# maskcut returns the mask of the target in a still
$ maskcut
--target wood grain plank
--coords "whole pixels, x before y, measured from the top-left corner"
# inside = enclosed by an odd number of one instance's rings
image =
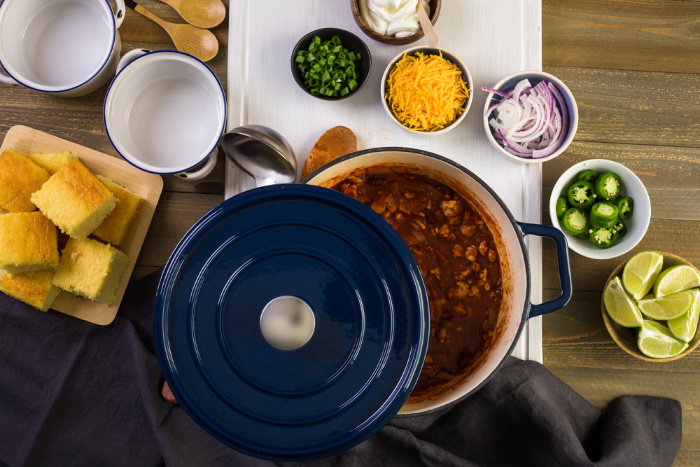
[[[644,238],[633,250],[617,258],[605,260],[596,260],[584,257],[570,250],[572,277],[574,290],[601,292],[607,278],[617,265],[639,252],[649,250],[665,251],[682,257],[696,266],[700,266],[700,223],[696,221],[657,219],[652,219],[648,230]],[[559,287],[559,281],[555,249],[552,242],[546,240],[543,244],[543,287],[555,289]]]
[[[660,363],[643,361],[624,352],[613,340],[605,328],[601,314],[601,293],[576,291],[570,302],[565,308],[547,315],[543,319],[543,347],[545,364],[549,366],[571,366],[579,368],[610,369],[641,371],[648,371],[658,373],[686,373],[694,375],[700,384],[700,375],[697,370],[700,363],[700,352],[693,352],[676,361]],[[544,295],[550,299],[558,295],[558,291],[546,289]]]
[[[626,70],[662,71],[684,73],[700,73],[700,1],[659,0],[590,0],[583,2],[579,0],[544,0],[543,5],[543,65],[548,66],[569,66]]]
[[[223,195],[163,192],[161,200],[155,212],[151,227],[146,238],[140,255],[137,262],[137,266],[159,267],[165,264],[174,248],[190,227],[203,215],[212,208],[223,201]]]
[[[551,223],[549,216],[549,203],[553,186],[564,171],[573,165],[582,161],[592,159],[607,159],[616,161],[626,166],[638,176],[648,191],[652,206],[652,214],[653,218],[692,220],[700,221],[700,148],[688,148],[602,143],[575,141],[565,153],[543,166],[543,185],[542,204],[543,220]]]
[[[683,412],[683,435],[680,454],[673,465],[700,465],[700,394],[697,390],[699,379],[697,374],[679,373],[659,373],[648,371],[622,370],[605,368],[585,368],[569,366],[547,366],[552,372],[587,400],[602,409],[615,397],[630,394],[640,394],[672,398],[680,401]],[[545,364],[547,359],[545,352]]]
[[[575,140],[664,146],[700,147],[700,75],[580,68],[549,66],[543,69],[564,81],[571,90],[578,104],[580,121]]]

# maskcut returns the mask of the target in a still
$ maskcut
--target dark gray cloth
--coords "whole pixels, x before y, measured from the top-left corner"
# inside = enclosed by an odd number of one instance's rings
[[[154,353],[151,332],[152,305],[159,274],[153,274],[130,285],[115,322],[104,328],[52,311],[45,314],[0,294],[0,465],[132,466],[169,465],[176,466],[209,465],[258,466],[272,463],[247,457],[219,443],[191,421],[182,408],[164,401],[159,394],[163,378]],[[557,465],[570,466],[671,465],[679,450],[681,439],[681,407],[677,401],[658,397],[626,396],[614,399],[604,411],[597,409],[539,364],[512,358],[478,393],[445,412],[412,419],[396,419],[375,436],[340,456],[310,463],[316,466],[386,466]]]

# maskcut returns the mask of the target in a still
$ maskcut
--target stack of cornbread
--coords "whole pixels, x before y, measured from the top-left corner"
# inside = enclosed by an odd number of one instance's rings
[[[109,305],[114,301],[119,282],[128,265],[128,257],[116,248],[123,242],[143,199],[129,190],[107,178],[94,174],[75,156],[68,152],[57,154],[21,154],[8,148],[0,156],[0,291],[43,311],[48,310],[61,290]],[[60,235],[69,236],[59,256]],[[58,234],[57,227],[64,235]]]

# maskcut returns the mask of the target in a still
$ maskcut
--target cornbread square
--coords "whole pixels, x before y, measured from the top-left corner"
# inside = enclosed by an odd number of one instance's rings
[[[67,151],[62,153],[45,153],[29,154],[25,156],[36,164],[44,168],[52,175],[65,166],[71,161],[78,158],[70,152]]]
[[[9,213],[0,215],[0,269],[4,269],[11,274],[24,273],[47,269],[55,269],[59,262],[56,227],[40,212],[35,211],[30,213]]]
[[[42,311],[47,311],[51,306],[56,297],[61,291],[51,283],[54,276],[54,270],[46,270],[25,274],[19,274],[11,275],[4,271],[0,271],[0,291],[12,297],[22,301]]]
[[[77,159],[71,161],[64,167],[57,172],[44,184],[40,190],[32,195],[31,200],[39,209],[45,215],[64,232],[75,238],[84,239],[103,221],[116,206],[117,199],[108,188]]]
[[[36,206],[31,202],[31,194],[38,191],[51,175],[47,170],[39,166],[23,155],[11,149],[7,149],[0,156],[0,208],[13,212],[31,212],[36,210]]]
[[[67,291],[102,303],[109,306],[115,300],[115,292],[119,284],[119,280],[127,268],[129,258],[125,254],[109,245],[104,244],[92,239],[79,240],[71,237],[62,253],[61,260],[53,279],[53,285]]]
[[[144,199],[108,178],[97,175],[98,179],[108,187],[119,201],[116,207],[108,216],[92,233],[92,234],[108,243],[115,245],[120,245],[123,241],[133,220]]]

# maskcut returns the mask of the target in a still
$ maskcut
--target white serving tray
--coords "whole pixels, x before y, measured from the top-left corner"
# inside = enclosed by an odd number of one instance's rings
[[[444,2],[436,27],[441,47],[457,55],[470,70],[474,83],[472,107],[460,127],[434,138],[411,134],[392,122],[381,107],[380,79],[390,60],[403,50],[418,45],[426,45],[425,38],[407,46],[397,47],[376,42],[364,35],[354,23],[349,0],[230,0],[230,15],[228,61],[228,129],[247,124],[262,124],[279,131],[293,147],[301,167],[316,140],[329,128],[340,124],[352,129],[358,139],[358,149],[388,146],[412,147],[433,152],[454,160],[475,173],[494,189],[519,221],[541,223],[541,165],[520,164],[501,155],[489,145],[484,133],[482,115],[487,93],[480,90],[482,86],[492,86],[507,75],[524,70],[541,70],[541,0],[453,0]],[[370,78],[357,95],[338,102],[321,101],[310,96],[298,87],[291,74],[290,61],[293,48],[299,39],[310,31],[325,27],[336,27],[349,30],[365,41],[372,53],[372,66]],[[542,362],[542,342],[541,317],[529,320],[513,355]],[[528,237],[532,282],[532,302],[541,302],[541,241],[535,237]],[[226,199],[253,186],[252,179],[227,162]]]

